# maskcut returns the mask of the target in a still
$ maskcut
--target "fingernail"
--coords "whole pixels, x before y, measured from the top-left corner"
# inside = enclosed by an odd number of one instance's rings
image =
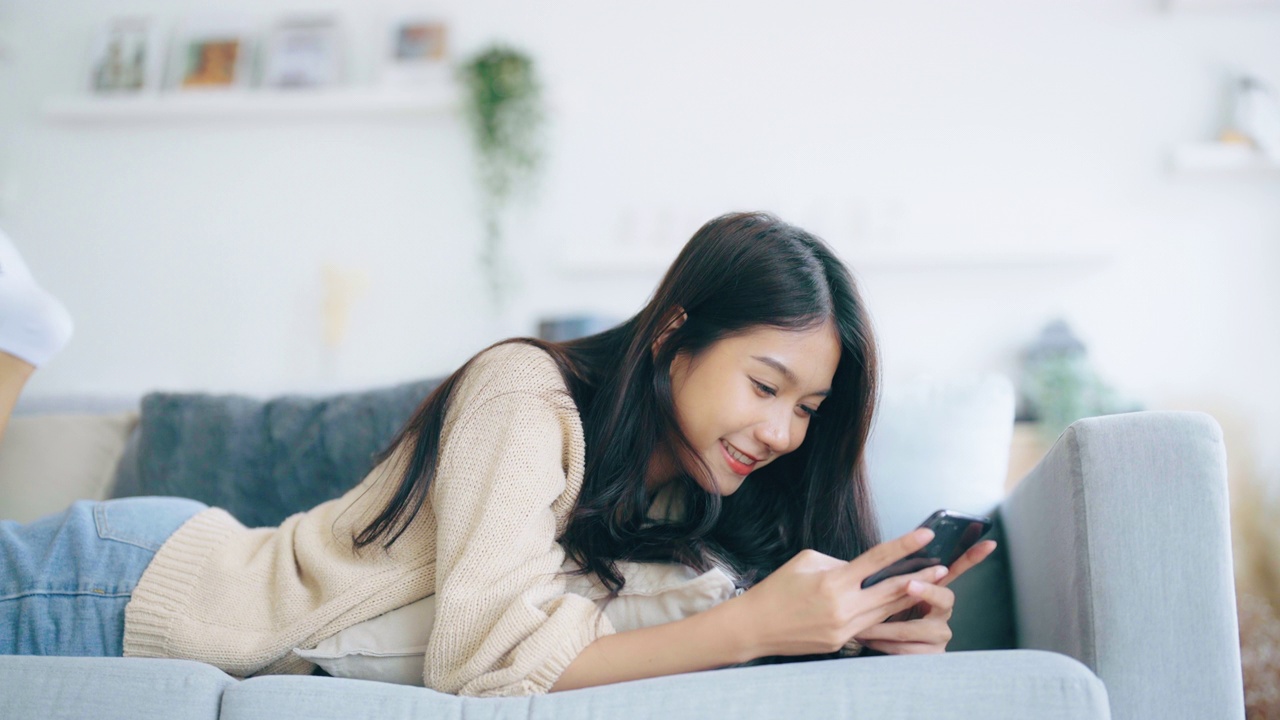
[[[934,537],[934,532],[927,528],[921,528],[916,531],[916,536],[919,541],[927,543],[929,541]]]
[[[935,579],[941,579],[947,575],[949,571],[947,567],[943,566],[938,566],[934,569]]]
[[[920,582],[915,580],[911,580],[908,584],[908,592],[914,593],[918,593],[923,592],[924,584]]]

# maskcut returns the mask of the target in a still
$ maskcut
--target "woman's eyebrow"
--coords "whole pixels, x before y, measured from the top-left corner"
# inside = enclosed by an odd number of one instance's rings
[[[755,360],[767,365],[781,373],[793,385],[799,383],[798,379],[794,373],[783,363],[773,358],[762,356],[750,356]],[[826,389],[811,394],[826,397],[830,395],[830,389]]]

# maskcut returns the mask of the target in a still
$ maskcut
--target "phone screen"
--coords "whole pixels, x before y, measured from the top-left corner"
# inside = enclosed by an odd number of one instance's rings
[[[979,541],[991,529],[992,521],[988,518],[969,515],[940,509],[924,521],[920,527],[927,527],[935,532],[935,536],[925,547],[893,563],[865,579],[861,585],[864,589],[890,577],[915,572],[934,565],[951,566],[965,552]]]

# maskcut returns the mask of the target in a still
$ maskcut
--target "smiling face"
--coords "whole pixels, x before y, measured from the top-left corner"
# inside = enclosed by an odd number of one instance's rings
[[[831,386],[841,353],[838,335],[830,322],[816,328],[796,331],[765,327],[720,340],[694,358],[679,353],[671,365],[672,389],[677,419],[684,436],[710,470],[721,496],[733,495],[751,473],[799,447]],[[660,448],[651,462],[645,484],[651,491],[675,478],[677,465],[670,448]],[[709,494],[718,490],[707,485],[700,473],[690,471]]]

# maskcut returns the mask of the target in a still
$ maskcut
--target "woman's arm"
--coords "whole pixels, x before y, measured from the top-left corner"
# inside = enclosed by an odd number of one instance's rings
[[[600,637],[585,648],[562,673],[549,691],[555,692],[633,680],[720,668],[749,661],[758,656],[750,627],[742,611],[741,595],[681,620]]]
[[[913,641],[941,651],[951,634],[947,624],[954,595],[935,583],[948,574],[946,568],[930,567],[911,574],[893,577],[866,589],[860,583],[874,573],[926,545],[934,533],[926,529],[918,529],[896,539],[879,544],[850,562],[805,549],[748,591],[702,612],[675,622],[599,637],[582,649],[550,687],[551,692],[652,677],[720,668],[768,656],[819,654],[839,651],[853,637],[868,633],[889,618],[922,602],[937,608],[935,614],[915,623],[891,623],[890,641]],[[989,554],[995,543],[982,543],[956,564],[957,576]],[[921,650],[913,644],[908,650]]]
[[[435,575],[436,617],[425,652],[424,686],[443,693],[478,697],[521,696],[545,693],[573,659],[600,636],[616,632],[606,616],[588,597],[568,592],[561,572],[566,553],[558,541],[580,491],[586,452],[578,412],[550,355],[530,346],[501,345],[480,355],[457,388],[441,436],[435,477],[429,492],[430,509],[437,521]]]

